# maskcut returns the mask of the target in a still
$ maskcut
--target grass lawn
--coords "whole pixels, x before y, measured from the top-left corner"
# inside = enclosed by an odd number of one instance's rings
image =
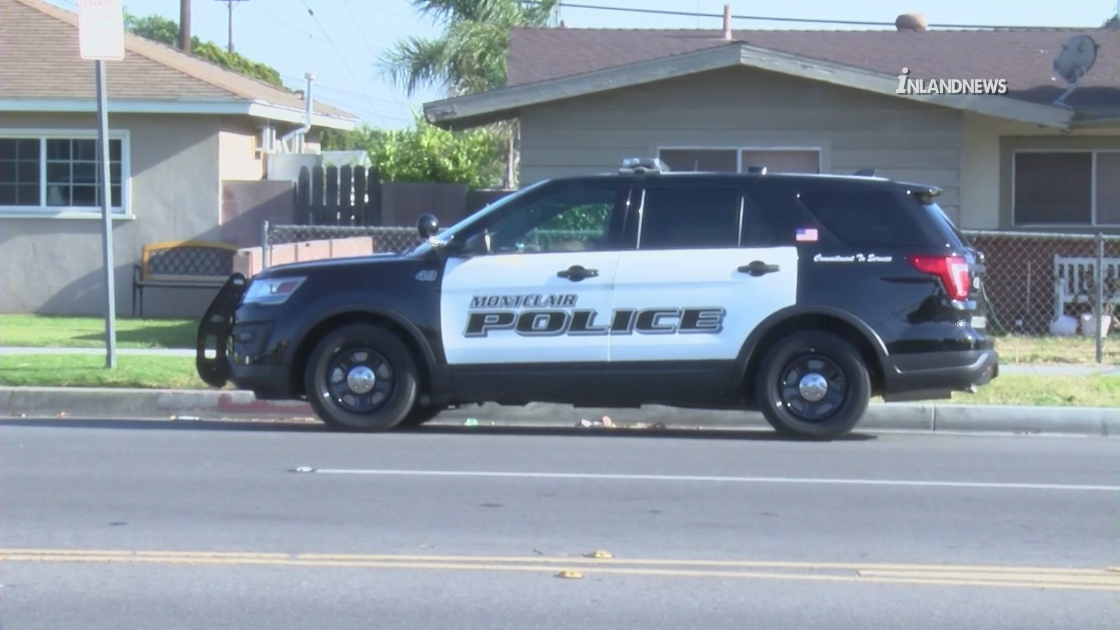
[[[118,356],[118,367],[114,370],[105,370],[102,356],[0,355],[0,386],[50,386],[202,389],[208,387],[196,376],[193,358],[187,357]],[[977,404],[1102,406],[1120,407],[1120,377],[1097,375],[1084,377],[1064,376],[1004,375],[998,378],[975,394],[954,394],[952,402]]]
[[[1049,406],[1120,407],[1120,377],[1107,375],[1073,376],[1001,375],[987,385],[979,388],[977,394],[955,393],[951,402],[965,404],[984,404]]]
[[[91,348],[104,347],[104,320],[99,318],[71,317],[59,317],[13,314],[0,314],[0,346],[15,347],[48,347]],[[197,320],[117,318],[116,322],[117,342],[120,348],[194,348],[196,342]]]
[[[996,347],[1000,354],[1000,363],[1017,364],[1095,364],[1095,340],[1090,336],[1060,337],[1029,337],[1013,336],[996,337]],[[1102,346],[1102,363],[1106,365],[1120,365],[1120,337],[1114,334],[1104,338]]]
[[[50,347],[91,348],[104,347],[104,322],[97,318],[55,317],[28,315],[0,314],[0,346],[15,347]],[[996,346],[1004,364],[1095,364],[1095,340],[1090,337],[1039,337],[1005,336],[996,338]],[[197,320],[119,318],[117,322],[118,346],[122,348],[194,348],[196,341]],[[1102,357],[1104,365],[1120,365],[1120,337],[1112,335],[1104,340]]]
[[[201,389],[209,387],[199,379],[195,370],[194,359],[190,357],[157,357],[126,355],[117,355],[117,367],[113,370],[104,369],[105,360],[104,356],[78,355],[0,355],[0,386],[58,386],[81,387]]]

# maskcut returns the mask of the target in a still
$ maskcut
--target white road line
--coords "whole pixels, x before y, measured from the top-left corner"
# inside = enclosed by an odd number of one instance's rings
[[[1016,489],[1037,490],[1120,492],[1120,486],[1025,483],[970,482],[906,480],[767,477],[749,477],[670,475],[572,473],[473,471],[401,470],[357,469],[318,469],[303,467],[296,471],[335,475],[357,475],[423,477],[458,477],[463,478],[478,477],[540,479],[577,479],[613,481],[669,481],[726,483],[836,485],[933,487],[1012,490]]]

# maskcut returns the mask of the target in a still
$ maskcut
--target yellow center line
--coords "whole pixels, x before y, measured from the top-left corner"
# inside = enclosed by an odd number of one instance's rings
[[[10,549],[0,551],[0,560],[11,562],[79,563],[125,563],[181,565],[262,566],[517,572],[555,572],[559,565],[594,567],[587,570],[597,574],[644,576],[780,580],[828,582],[1027,588],[1120,591],[1120,576],[1107,570],[976,566],[741,561],[566,558],[562,557],[516,557],[331,554],[310,554],[162,551]],[[757,569],[784,569],[788,572],[761,571]],[[822,569],[847,573],[821,573]]]
[[[49,556],[81,555],[88,556],[134,556],[189,558],[272,559],[294,559],[310,561],[375,562],[525,563],[534,564],[555,564],[589,566],[647,566],[802,570],[938,572],[998,573],[1002,574],[1110,576],[1109,568],[1076,568],[975,565],[820,562],[677,559],[605,558],[591,558],[580,556],[486,556],[450,555],[370,554],[326,554],[306,553],[300,554],[244,552],[89,550],[19,549],[0,550],[0,556],[14,554],[22,556],[40,555]]]
[[[1105,569],[966,565],[810,562],[721,560],[661,559],[639,559],[617,558],[601,559],[581,557],[541,556],[496,556],[492,557],[449,555],[344,554],[343,554],[296,554],[296,558],[310,560],[324,560],[417,561],[530,563],[548,563],[574,565],[686,566],[690,567],[811,570],[843,570],[854,571],[871,570],[900,571],[915,570],[937,572],[943,571],[954,572],[965,571],[1034,574],[1060,574],[1105,575]]]

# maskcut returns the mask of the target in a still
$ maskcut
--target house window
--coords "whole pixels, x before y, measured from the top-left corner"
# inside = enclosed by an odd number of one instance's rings
[[[737,153],[735,149],[725,150],[687,149],[674,149],[670,150],[660,150],[659,158],[673,171],[688,171],[729,172],[734,173],[738,171]]]
[[[821,152],[817,149],[723,148],[675,148],[659,150],[659,158],[673,171],[742,172],[752,166],[765,166],[770,172],[811,173],[820,173]]]
[[[1015,225],[1058,225],[1113,226],[1120,225],[1120,151],[1068,151],[1038,152],[1015,152],[1013,159],[1013,216]]]
[[[103,188],[98,163],[97,135],[84,132],[0,133],[0,213],[39,213],[50,215],[72,212],[99,213]],[[126,204],[124,183],[127,179],[127,141],[123,134],[110,134],[109,146],[110,160],[110,203],[114,212],[124,214]]]

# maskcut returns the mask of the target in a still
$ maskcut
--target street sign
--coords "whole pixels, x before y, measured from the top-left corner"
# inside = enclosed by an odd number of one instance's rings
[[[78,0],[79,26],[79,46],[81,58],[87,60],[122,60],[124,56],[123,6],[121,0]]]
[[[123,9],[121,0],[78,0],[79,18],[79,52],[82,59],[95,61],[95,78],[98,124],[98,158],[102,221],[103,266],[106,296],[105,311],[106,368],[116,368],[116,334],[115,321],[116,313],[112,213],[108,112],[105,61],[110,60],[122,60],[125,54]]]

